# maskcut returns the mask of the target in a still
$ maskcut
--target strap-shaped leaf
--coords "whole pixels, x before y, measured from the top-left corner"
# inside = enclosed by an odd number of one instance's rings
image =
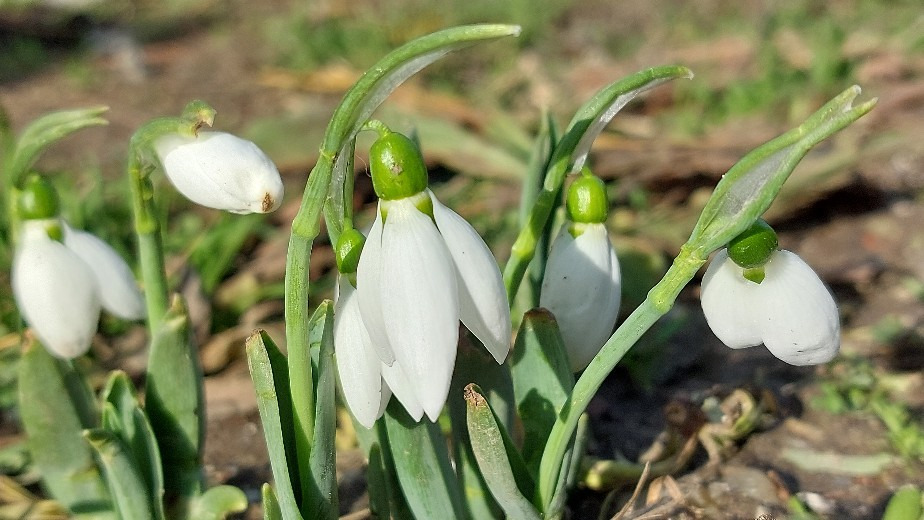
[[[55,112],[43,116],[29,124],[20,135],[12,156],[4,159],[6,162],[4,174],[10,177],[8,182],[13,183],[29,169],[44,149],[55,142],[80,129],[91,126],[106,125],[107,121],[100,116],[109,108],[100,106],[96,107]]]
[[[111,491],[116,508],[122,519],[153,520],[154,516],[151,507],[151,498],[143,477],[139,472],[127,448],[118,436],[112,432],[104,429],[92,429],[85,432],[86,439],[96,452],[105,474],[107,483]]]
[[[396,399],[392,399],[383,418],[392,460],[402,492],[415,518],[452,520],[469,518],[451,463],[447,446],[439,426],[426,420],[418,423],[409,416]]]
[[[567,174],[580,169],[583,165],[592,143],[606,125],[625,105],[639,94],[672,79],[693,77],[691,71],[683,66],[665,66],[644,70],[606,86],[580,108],[571,121],[553,153],[551,164],[545,178],[543,189],[538,195],[526,225],[522,228],[513,246],[510,259],[505,267],[504,279],[509,301],[513,302],[527,267],[535,253],[537,243],[556,204],[558,195]]]
[[[165,490],[169,501],[174,502],[178,510],[187,510],[189,502],[202,492],[205,483],[201,465],[205,426],[202,374],[186,308],[181,298],[176,296],[151,341],[146,383],[146,397],[145,410],[160,447],[163,469]]]
[[[152,428],[137,399],[133,385],[127,375],[119,370],[111,373],[103,392],[104,410],[102,426],[119,437],[127,449],[132,461],[139,473],[143,477],[152,501],[151,509],[155,518],[161,520],[165,518],[163,503],[164,493],[163,472],[159,448]]]
[[[831,100],[799,126],[753,150],[732,167],[721,179],[703,210],[686,247],[703,260],[713,251],[725,245],[748,227],[766,211],[795,167],[812,147],[860,118],[875,106],[877,99],[873,99],[855,107],[851,104],[860,93],[860,87],[853,86]]]
[[[92,450],[83,437],[83,430],[97,425],[98,418],[93,399],[81,376],[70,363],[53,358],[36,340],[28,334],[24,341],[18,372],[18,387],[19,409],[34,464],[41,474],[46,489],[58,502],[80,517],[113,520],[117,518],[108,488],[95,462]]]
[[[284,520],[301,520],[296,493],[298,479],[297,457],[294,446],[291,397],[289,390],[288,371],[285,357],[265,331],[258,331],[248,338],[246,345],[248,363],[257,398],[257,402],[276,488],[276,492],[269,491],[276,499],[279,513]],[[264,486],[264,496],[268,486]]]
[[[334,360],[333,329],[333,303],[327,299],[319,307],[315,314],[321,318],[313,323],[313,328],[321,331],[320,340],[316,346],[312,344],[312,350],[318,349],[318,365],[315,405],[315,426],[310,455],[309,464],[314,487],[311,494],[303,492],[303,513],[306,518],[332,519],[338,517],[338,506],[335,446],[337,412],[335,399],[336,387],[336,368]],[[303,479],[307,481],[307,475],[302,475]]]
[[[261,489],[262,504],[264,516],[263,516],[264,520],[283,520],[284,518],[278,501],[271,485],[264,483]]]
[[[512,365],[511,370],[519,417],[522,421],[524,434],[523,456],[532,475],[537,474],[544,446],[550,432],[574,385],[574,378],[567,359],[564,344],[554,317],[548,310],[538,308],[526,313],[517,335],[512,355]]]
[[[467,423],[473,451],[481,471],[494,497],[510,520],[537,520],[541,517],[530,502],[520,491],[517,484],[517,479],[511,466],[511,457],[516,458],[520,455],[514,450],[508,451],[509,444],[505,441],[491,408],[476,385],[466,386],[465,397],[467,408]],[[526,486],[532,486],[531,480]]]

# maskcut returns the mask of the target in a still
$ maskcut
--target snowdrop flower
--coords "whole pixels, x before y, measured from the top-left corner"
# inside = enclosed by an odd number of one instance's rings
[[[203,132],[193,137],[171,134],[161,137],[154,142],[154,147],[167,177],[184,196],[201,205],[234,213],[266,213],[277,209],[281,203],[283,195],[283,185],[278,171],[273,163],[254,143],[223,132]]]
[[[57,357],[71,359],[86,352],[96,331],[101,307],[123,319],[139,319],[145,314],[142,298],[129,268],[117,253],[97,237],[82,231],[74,230],[57,218],[57,204],[52,187],[37,177],[31,177],[19,201],[20,214],[24,219],[13,262],[11,279],[15,300],[25,320],[48,350]]]
[[[812,365],[830,361],[839,351],[839,314],[832,295],[811,268],[795,254],[785,250],[777,250],[777,236],[764,221],[759,222],[715,255],[703,278],[701,301],[708,324],[717,337],[730,348],[743,348],[763,344],[779,359],[793,365]]]
[[[374,142],[369,154],[374,187],[380,199],[376,217],[359,258],[356,270],[356,295],[342,282],[334,340],[341,372],[354,371],[341,381],[352,411],[362,424],[370,424],[380,415],[389,390],[394,394],[415,421],[425,414],[435,422],[447,398],[457,348],[460,320],[484,344],[499,364],[507,357],[511,330],[509,310],[500,271],[488,247],[465,220],[439,202],[427,188],[427,173],[418,149],[406,136],[389,132]],[[352,303],[355,298],[359,314]]]
[[[554,314],[562,335],[572,370],[578,372],[586,367],[611,335],[618,315],[621,296],[621,280],[619,264],[604,223],[607,217],[608,205],[604,183],[586,171],[569,188],[567,200],[568,219],[552,243],[541,288],[540,305]]]

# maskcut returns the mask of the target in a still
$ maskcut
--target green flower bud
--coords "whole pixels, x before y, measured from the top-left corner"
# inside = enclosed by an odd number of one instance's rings
[[[336,245],[335,255],[337,267],[339,272],[345,274],[351,274],[356,272],[361,252],[366,238],[356,229],[351,228],[344,230],[340,236]]]
[[[403,199],[417,194],[426,189],[428,184],[428,174],[420,151],[412,140],[401,134],[392,132],[378,138],[370,148],[370,166],[374,188],[380,199],[389,200]]]
[[[572,183],[569,189],[566,202],[569,220],[576,223],[604,223],[607,217],[608,209],[608,201],[605,184],[601,179],[592,175],[586,168],[580,177]]]
[[[25,181],[24,185],[17,198],[17,207],[20,218],[25,220],[57,218],[59,211],[59,200],[55,189],[46,179],[36,174],[31,174]]]
[[[728,245],[728,256],[739,266],[747,270],[757,269],[763,266],[769,259],[773,252],[778,249],[778,239],[774,230],[763,219],[758,219],[748,229],[731,241]],[[753,281],[760,282],[749,277]]]

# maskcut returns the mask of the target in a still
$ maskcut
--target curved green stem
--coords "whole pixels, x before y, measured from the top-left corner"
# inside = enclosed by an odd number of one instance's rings
[[[578,424],[578,420],[605,379],[626,353],[649,328],[672,307],[678,294],[693,277],[706,260],[695,255],[691,250],[684,246],[665,276],[649,293],[646,299],[613,334],[577,381],[569,399],[564,405],[553,427],[540,463],[538,490],[541,503],[547,507],[553,496],[564,457]]]
[[[147,321],[149,333],[153,336],[162,320],[168,305],[168,292],[160,227],[150,179],[150,168],[143,165],[136,148],[132,145],[128,167],[128,175],[131,188],[135,230],[138,242],[139,258],[147,310]]]

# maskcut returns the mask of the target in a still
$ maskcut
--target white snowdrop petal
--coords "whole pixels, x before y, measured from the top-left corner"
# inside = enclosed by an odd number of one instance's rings
[[[394,352],[388,340],[384,319],[382,315],[382,306],[380,284],[382,235],[383,220],[377,207],[375,220],[369,232],[361,254],[357,268],[357,291],[360,311],[376,352],[383,363],[390,364],[394,362]]]
[[[13,262],[11,281],[16,303],[25,320],[39,339],[52,354],[60,358],[71,359],[86,352],[96,331],[100,308],[99,298],[90,268],[74,253],[63,244],[48,237],[41,222],[26,222]]]
[[[389,388],[391,393],[402,405],[414,421],[420,421],[424,414],[424,410],[417,397],[417,391],[415,386],[401,365],[399,361],[395,360],[390,366],[383,363],[381,365],[382,376],[385,383],[383,387]]]
[[[775,252],[765,267],[766,277],[759,290],[763,318],[761,327],[764,343],[777,358],[794,365],[812,365],[829,361],[838,353],[840,342],[839,334],[840,328],[837,306],[830,292],[817,275],[803,260],[793,253],[784,250]]]
[[[461,321],[485,346],[499,364],[505,360],[510,349],[511,324],[508,300],[500,271],[490,250],[472,226],[459,215],[439,202],[433,194],[427,190],[433,204],[434,219],[453,261],[458,279],[460,314]]]
[[[713,333],[727,346],[735,349],[755,346],[763,343],[761,330],[756,319],[762,313],[757,292],[760,286],[744,278],[741,269],[728,257],[727,250],[723,249],[717,253],[709,265],[702,281],[701,298],[702,307],[708,324]]]
[[[349,408],[358,422],[367,428],[372,428],[376,419],[381,416],[382,402],[382,379],[380,367],[381,363],[371,345],[371,341],[359,311],[358,299],[352,286],[346,278],[341,276],[338,284],[339,288],[335,307],[334,322],[334,343],[337,368],[345,400]]]
[[[254,143],[223,132],[200,132],[197,137],[187,137],[176,134],[167,135],[157,140],[154,145],[168,178],[181,193],[192,201],[205,206],[237,213],[264,213],[275,210],[282,202],[283,186],[279,173],[272,161]]]
[[[550,310],[555,316],[564,340],[572,370],[576,372],[586,367],[612,333],[618,314],[621,295],[621,280],[618,261],[603,224],[586,225],[582,234],[575,238],[567,231],[567,222],[557,236],[550,251],[540,295],[540,306]]]
[[[145,314],[144,301],[133,274],[126,262],[107,244],[93,234],[71,228],[64,224],[64,244],[88,265],[98,288],[102,307],[112,314],[123,319],[134,320],[143,318]]]
[[[456,275],[450,255],[441,236],[430,217],[420,212],[409,199],[390,202],[387,221],[383,228],[381,263],[381,307],[389,342],[394,348],[395,357],[416,389],[416,395],[427,416],[434,421],[438,418],[447,396],[458,343],[459,303]]]

